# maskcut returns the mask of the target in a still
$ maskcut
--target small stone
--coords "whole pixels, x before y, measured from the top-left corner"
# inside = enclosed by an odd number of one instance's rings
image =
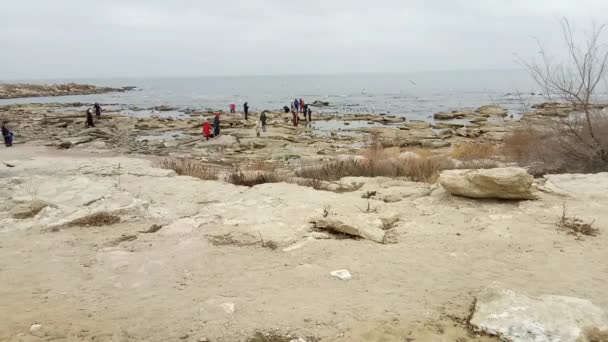
[[[353,279],[351,273],[347,270],[337,270],[335,271],[330,272],[330,275],[337,278],[341,280],[345,280],[345,281]]]
[[[197,340],[199,342],[210,342],[210,341],[209,339],[205,337],[202,337]]]
[[[189,336],[189,334],[184,334],[183,336],[182,334],[179,338],[179,339],[184,340],[188,338]]]
[[[220,305],[220,308],[222,308],[222,310],[228,314],[233,314],[235,311],[235,304],[233,303],[228,302]]]

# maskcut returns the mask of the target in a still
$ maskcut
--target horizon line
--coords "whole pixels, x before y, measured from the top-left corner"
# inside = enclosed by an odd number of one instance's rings
[[[341,76],[358,75],[362,76],[369,75],[402,75],[425,74],[440,73],[459,72],[492,72],[525,71],[525,68],[507,68],[503,69],[493,68],[482,68],[478,69],[452,69],[416,71],[360,71],[346,72],[324,73],[297,73],[275,74],[242,74],[244,75],[232,74],[200,75],[160,75],[138,76],[131,75],[127,76],[79,76],[57,77],[32,77],[5,79],[0,79],[0,83],[5,83],[25,81],[34,81],[57,80],[61,81],[78,80],[105,80],[128,79],[184,79],[207,78],[244,78],[267,77],[289,77],[312,76]]]

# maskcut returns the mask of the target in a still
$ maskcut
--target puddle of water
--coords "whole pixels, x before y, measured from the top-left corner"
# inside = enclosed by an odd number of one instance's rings
[[[139,142],[146,141],[169,141],[187,138],[190,137],[178,131],[169,131],[161,134],[155,135],[138,136],[136,140]]]
[[[352,129],[364,128],[383,127],[387,126],[379,123],[364,121],[352,121],[330,120],[327,121],[317,121],[313,122],[311,126],[314,130],[314,134],[321,136],[329,136],[331,132],[335,132],[339,136],[357,136],[362,134],[362,132],[354,131],[349,131]]]
[[[158,117],[161,118],[173,118],[175,119],[186,118],[189,116],[184,113],[179,111],[161,111],[149,110],[145,109],[139,110],[124,109],[119,112],[123,115],[140,118]]]

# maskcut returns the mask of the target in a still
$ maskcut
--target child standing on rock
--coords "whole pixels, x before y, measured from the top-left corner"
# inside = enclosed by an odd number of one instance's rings
[[[206,119],[203,125],[202,132],[207,141],[208,141],[210,137],[212,137],[211,129],[211,125],[209,123]]]

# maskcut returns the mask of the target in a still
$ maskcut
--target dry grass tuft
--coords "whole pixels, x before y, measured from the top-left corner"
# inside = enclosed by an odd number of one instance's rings
[[[41,211],[49,205],[45,202],[37,200],[34,200],[27,204],[22,207],[21,210],[16,211],[13,215],[14,218],[19,219],[25,219],[35,217]]]
[[[166,169],[174,170],[178,175],[185,176],[189,176],[197,178],[204,180],[219,180],[219,170],[211,166],[202,164],[202,163],[194,160],[184,159],[164,159],[159,162],[160,167]]]
[[[97,212],[99,213],[92,214],[87,216],[73,221],[68,224],[70,226],[103,226],[112,225],[120,222],[120,218],[114,215],[107,212]]]
[[[271,332],[257,332],[251,337],[246,340],[248,342],[284,342],[297,341],[298,339],[293,336],[289,335],[283,335],[282,333],[273,331]],[[316,342],[320,341],[320,339],[312,336],[306,336],[305,341]]]
[[[558,219],[556,224],[559,229],[566,232],[568,234],[573,235],[580,239],[582,235],[587,236],[597,236],[600,230],[592,226],[594,222],[586,223],[578,217],[574,216],[572,217],[568,216],[567,209],[564,202],[562,214]]]
[[[453,149],[450,154],[453,158],[463,161],[490,159],[497,154],[497,149],[495,145],[486,143],[466,143],[458,146]]]
[[[247,163],[247,164],[243,166],[243,169],[249,171],[259,171],[270,172],[274,172],[276,171],[276,167],[275,166],[272,162],[256,160],[252,160]]]
[[[236,167],[231,170],[226,179],[228,182],[237,185],[252,187],[258,185],[268,183],[279,183],[285,181],[285,179],[279,175],[276,171],[268,172],[263,171],[243,172],[240,168]]]
[[[319,165],[304,167],[296,171],[296,176],[304,178],[314,179],[328,181],[336,181],[344,177],[377,177],[381,176],[388,177],[407,177],[414,181],[434,183],[441,171],[453,167],[453,164],[446,156],[436,155],[425,157],[420,156],[411,158],[399,158],[398,149],[392,149],[372,148],[367,150],[363,154],[364,158],[350,158],[325,161]]]

